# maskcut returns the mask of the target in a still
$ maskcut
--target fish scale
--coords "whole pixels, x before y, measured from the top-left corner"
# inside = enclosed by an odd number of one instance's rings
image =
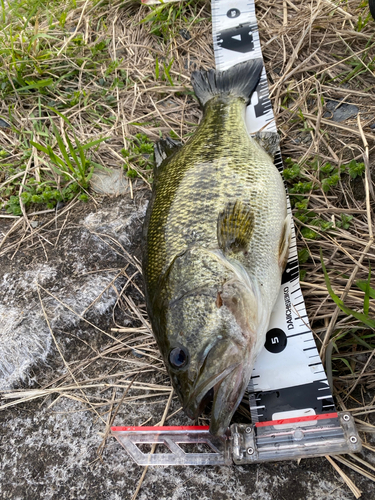
[[[247,134],[243,117],[245,106],[243,101],[236,100],[223,108],[208,112],[192,140],[179,152],[161,168],[157,175],[157,188],[158,194],[153,204],[153,214],[149,223],[149,243],[147,249],[146,279],[150,289],[156,287],[160,277],[165,272],[173,258],[194,243],[209,248],[217,248],[217,223],[218,215],[229,201],[239,199],[249,203],[255,215],[255,235],[250,244],[248,267],[257,277],[269,263],[270,254],[275,255],[278,250],[282,223],[286,215],[285,193],[281,178],[269,156],[261,150]],[[227,119],[218,134],[217,124],[224,120],[227,113]],[[279,226],[279,231],[273,230]]]

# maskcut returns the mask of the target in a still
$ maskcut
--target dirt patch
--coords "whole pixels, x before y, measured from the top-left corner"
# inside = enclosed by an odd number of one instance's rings
[[[6,389],[28,376],[30,369],[40,361],[46,361],[53,342],[41,305],[41,300],[53,332],[70,332],[78,327],[84,318],[103,328],[107,328],[111,319],[112,309],[126,280],[126,270],[134,272],[126,252],[139,254],[140,226],[147,204],[147,191],[143,190],[132,200],[126,197],[119,199],[105,199],[99,204],[80,205],[80,210],[73,213],[68,212],[66,217],[43,231],[20,247],[13,258],[11,251],[1,257],[0,316],[3,326],[0,335],[0,389]],[[117,307],[113,315],[119,322],[122,318],[121,308]],[[61,342],[67,342],[63,334]]]

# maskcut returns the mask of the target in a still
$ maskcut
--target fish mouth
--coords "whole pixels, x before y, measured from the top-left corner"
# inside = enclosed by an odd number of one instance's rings
[[[235,364],[228,367],[216,376],[211,377],[202,384],[199,385],[192,393],[186,403],[184,410],[187,415],[192,419],[196,419],[204,410],[207,405],[213,401],[220,386],[223,381],[239,364]]]
[[[206,359],[193,391],[184,406],[185,413],[192,419],[196,419],[211,402],[212,404],[210,426],[210,433],[214,435],[223,436],[228,428],[232,417],[241,401],[250,376],[247,372],[242,355],[241,358],[237,349],[236,348],[231,357],[233,362],[217,373],[207,377],[207,372],[209,373],[208,359]],[[241,359],[241,363],[237,360]]]

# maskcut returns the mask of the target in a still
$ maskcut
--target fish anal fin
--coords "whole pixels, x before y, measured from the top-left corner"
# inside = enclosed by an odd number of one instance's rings
[[[291,238],[292,231],[291,226],[291,218],[289,215],[285,218],[283,226],[279,246],[279,265],[282,273],[286,267],[289,254],[289,250]]]
[[[167,137],[166,139],[162,139],[156,143],[155,142],[154,149],[155,165],[157,169],[164,160],[172,154],[178,149],[182,146],[182,143],[171,138]]]
[[[280,142],[279,135],[275,132],[257,132],[253,138],[273,159],[275,155],[279,150],[280,148]]]
[[[217,230],[217,237],[219,246],[224,253],[230,251],[236,253],[248,251],[250,242],[254,229],[254,214],[249,205],[239,200],[228,203],[218,217]]]

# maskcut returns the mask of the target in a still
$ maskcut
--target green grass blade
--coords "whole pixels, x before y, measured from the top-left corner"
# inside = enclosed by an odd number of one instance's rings
[[[90,164],[94,166],[96,168],[103,171],[109,172],[113,169],[105,167],[102,165],[91,160],[90,159]]]
[[[48,155],[49,154],[47,148],[46,148],[40,144],[38,143],[33,142],[35,141],[30,141],[30,144],[38,150],[42,152],[43,152]]]
[[[83,145],[81,143],[81,148],[84,150],[86,150],[98,144],[99,144],[108,139],[108,137],[106,137],[99,139],[95,140]]]
[[[94,172],[95,166],[93,165],[90,169],[90,170],[87,176],[86,177],[86,183],[88,183],[91,179]]]
[[[372,350],[373,348],[373,346],[372,346],[365,341],[354,333],[355,332],[351,332],[351,334],[353,337],[357,342],[359,344],[365,347],[368,349]]]
[[[331,286],[329,278],[323,259],[322,249],[320,249],[321,262],[326,284],[329,293],[331,297],[339,308],[348,315],[352,315],[355,318],[371,328],[375,328],[375,320],[370,319],[366,314],[360,313],[349,308],[345,306],[343,302],[334,292]]]
[[[45,105],[45,108],[49,109],[55,113],[59,116],[67,123],[70,128],[72,128],[72,126],[68,118],[56,109],[56,108]]]
[[[54,82],[52,78],[48,78],[48,79],[41,80],[39,81],[33,82],[27,85],[20,88],[16,89],[16,92],[24,91],[25,90],[38,89],[52,85]]]
[[[36,148],[36,149],[45,153],[51,160],[53,162],[57,165],[60,165],[62,168],[64,173],[66,170],[66,164],[55,154],[50,146],[47,147],[47,148],[38,143],[33,142],[35,141],[30,141],[30,144]]]
[[[370,288],[371,271],[371,267],[369,270],[369,274],[368,279],[366,283],[365,295],[364,300],[364,304],[363,308],[364,310],[364,314],[368,315],[369,314],[370,296],[370,292],[371,286]]]
[[[60,158],[56,155],[50,146],[48,146],[47,149],[47,153],[51,160],[52,161],[57,165],[60,165],[63,171],[65,172],[67,171],[65,162]]]
[[[359,280],[355,282],[355,285],[362,290],[366,294],[368,280]],[[375,289],[371,287],[369,287],[368,292],[370,298],[375,299]]]
[[[62,170],[55,165],[54,164],[50,164],[49,167],[56,173],[61,176],[65,174],[66,174],[66,172]]]
[[[59,147],[59,149],[63,156],[67,165],[68,165],[69,169],[74,172],[74,168],[71,162],[67,151],[65,145],[59,132],[56,126],[52,123],[53,130]]]
[[[88,162],[86,159],[84,151],[75,133],[73,133],[78,152],[79,152],[81,163],[80,161],[79,168],[82,178],[85,178],[86,170],[86,165]]]
[[[151,12],[143,19],[142,19],[141,23],[146,23],[153,20],[153,19],[158,17],[159,14],[166,8],[168,4],[163,4],[157,7],[153,7]]]
[[[174,86],[174,84],[169,72],[170,69],[173,62],[173,59],[170,64],[167,67],[163,61],[164,72],[171,86]]]
[[[354,373],[347,359],[339,357],[334,359],[337,360],[341,360],[349,369],[351,373],[351,374],[355,374]]]
[[[4,24],[6,20],[5,13],[6,12],[5,7],[4,0],[1,0],[2,12],[2,20]]]
[[[79,160],[76,153],[74,148],[71,142],[67,133],[65,133],[65,137],[68,144],[69,150],[77,166],[78,168],[79,166]]]

